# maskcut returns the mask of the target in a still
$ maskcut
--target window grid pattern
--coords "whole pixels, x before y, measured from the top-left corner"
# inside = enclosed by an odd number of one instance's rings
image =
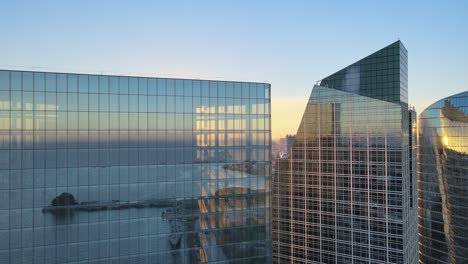
[[[106,262],[118,260],[122,263],[189,263],[193,261],[218,262],[234,260],[249,262],[267,261],[271,256],[270,219],[270,84],[256,83],[153,78],[13,71],[0,71],[0,207],[0,263],[75,263]],[[239,248],[238,243],[245,245],[256,245],[254,250]],[[69,194],[65,204],[59,202],[61,194]]]
[[[273,231],[273,263],[293,262],[298,263],[416,263],[417,259],[416,209],[410,195],[415,195],[415,185],[411,185],[411,161],[415,164],[415,144],[410,144],[410,115],[407,105],[403,102],[390,102],[378,95],[370,97],[363,95],[363,90],[353,89],[354,93],[347,92],[345,88],[325,87],[323,80],[320,86],[314,86],[289,157],[278,161],[274,172],[272,205]]]

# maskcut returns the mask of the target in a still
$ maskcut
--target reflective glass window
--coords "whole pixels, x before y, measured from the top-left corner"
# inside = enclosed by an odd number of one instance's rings
[[[139,94],[142,95],[147,95],[148,93],[148,79],[146,78],[138,78],[138,82],[139,82],[138,86]]]
[[[68,92],[77,92],[78,90],[78,79],[77,75],[73,74],[68,74]]]
[[[113,76],[109,78],[109,93],[114,94],[119,94],[119,77],[117,77]]]
[[[166,91],[167,95],[174,95],[175,93],[175,80],[173,79],[166,79]]]
[[[157,80],[153,78],[149,78],[148,81],[148,94],[151,95],[156,95],[157,93]]]
[[[128,77],[119,77],[119,86],[120,94],[127,94],[129,93],[128,89],[129,85],[128,81]]]
[[[201,96],[201,85],[200,81],[196,80],[194,80],[193,83],[193,96]]]
[[[166,79],[157,79],[157,94],[160,95],[166,95]]]
[[[9,90],[10,88],[10,72],[6,71],[0,71],[0,90]]]
[[[33,73],[31,72],[23,72],[22,77],[22,89],[25,91],[32,91],[33,89]]]
[[[79,75],[78,79],[78,83],[79,89],[78,89],[80,93],[88,93],[88,75]]]
[[[99,93],[99,76],[91,75],[89,77],[89,93],[93,93],[95,94]]]
[[[21,72],[12,71],[10,75],[10,86],[11,90],[18,90],[16,91],[22,90],[22,76]]]
[[[53,92],[57,91],[57,90],[56,73],[46,73],[46,91],[51,92]]]
[[[45,89],[45,74],[43,73],[35,73],[33,74],[34,78],[34,90],[37,91],[44,91]]]
[[[104,94],[108,94],[109,92],[109,77],[107,76],[99,76],[99,93]]]
[[[204,97],[209,97],[210,95],[210,90],[209,81],[201,81],[201,96]]]
[[[129,80],[129,94],[138,94],[138,78],[134,77],[130,77]]]

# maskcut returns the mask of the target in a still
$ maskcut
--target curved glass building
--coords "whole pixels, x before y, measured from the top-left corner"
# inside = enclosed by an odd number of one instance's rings
[[[258,83],[61,73],[0,70],[0,263],[266,263],[271,261],[270,210],[270,84]]]
[[[419,167],[418,195],[419,235],[419,263],[468,263],[468,92],[463,92],[443,99],[433,104],[419,115],[419,151],[418,155]]]

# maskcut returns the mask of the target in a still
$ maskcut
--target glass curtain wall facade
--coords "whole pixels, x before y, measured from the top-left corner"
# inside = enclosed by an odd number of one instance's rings
[[[418,156],[419,168],[418,194],[419,238],[419,263],[468,263],[468,126],[468,92],[463,92],[443,99],[433,104],[421,113],[419,117],[419,152]]]
[[[305,110],[290,156],[277,162],[273,183],[273,263],[417,263],[417,216],[414,196],[416,192],[415,175],[410,172],[416,167],[415,138],[413,134],[414,122],[409,119],[415,114],[407,108],[407,51],[399,41],[322,80],[319,85],[315,85]]]
[[[262,263],[271,261],[270,177],[270,84],[259,83],[132,77],[58,73],[28,72],[0,70],[0,263],[225,263]]]

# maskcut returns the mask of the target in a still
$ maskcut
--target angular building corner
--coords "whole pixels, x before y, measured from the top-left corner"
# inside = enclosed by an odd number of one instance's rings
[[[270,158],[270,85],[265,83],[113,76],[85,74],[0,70],[0,263],[227,263],[271,263]]]
[[[314,86],[299,128],[289,158],[278,161],[273,176],[272,218],[273,232],[273,263],[417,263],[417,255],[416,164],[415,112],[408,107],[407,96],[407,49],[398,41],[324,79],[319,84]]]
[[[418,203],[419,239],[419,263],[468,263],[468,150],[468,92],[464,92],[440,100],[428,107],[419,115],[418,130],[419,147],[418,156]]]

